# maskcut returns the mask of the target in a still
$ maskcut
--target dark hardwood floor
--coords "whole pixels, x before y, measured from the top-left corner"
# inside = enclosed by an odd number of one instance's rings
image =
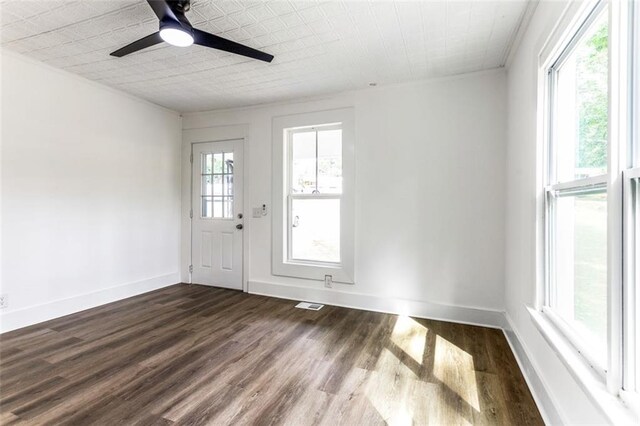
[[[294,309],[295,302],[245,294],[240,292],[181,284],[0,335],[0,424],[72,424],[81,425],[254,424],[325,425],[416,424],[542,424],[542,419],[501,330],[326,306],[320,312]]]

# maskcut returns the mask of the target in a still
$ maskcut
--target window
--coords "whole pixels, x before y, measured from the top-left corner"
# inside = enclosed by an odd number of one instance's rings
[[[317,127],[287,130],[289,156],[288,221],[289,244],[288,261],[302,261],[340,263],[340,200],[342,193],[342,130],[340,125],[326,125]]]
[[[631,39],[630,48],[637,53],[631,57],[631,98],[628,102],[631,106],[629,127],[630,131],[630,141],[625,170],[623,172],[623,213],[624,217],[623,226],[624,253],[623,262],[624,266],[623,281],[623,348],[623,363],[622,396],[629,405],[635,408],[636,412],[640,414],[640,269],[638,265],[640,261],[640,74],[640,58],[637,52],[640,47],[640,6],[637,2],[632,4],[631,15],[636,26],[631,28]]]
[[[548,71],[549,97],[549,129],[546,198],[548,286],[545,301],[545,308],[557,324],[597,369],[604,374],[607,358],[607,261],[608,107],[608,10],[600,7],[590,17]]]
[[[353,114],[351,109],[344,109],[276,118],[274,122],[274,231],[273,248],[274,252],[272,269],[274,274],[300,278],[323,280],[329,274],[335,282],[353,283],[353,216],[354,212],[353,145]]]
[[[572,3],[540,55],[542,89],[545,99],[542,117],[544,140],[542,197],[539,205],[544,225],[539,252],[544,271],[541,275],[542,299],[539,307],[542,313],[533,313],[534,321],[564,360],[583,360],[577,364],[568,362],[588,393],[609,413],[612,393],[640,414],[640,269],[637,265],[640,259],[640,60],[637,55],[640,44],[640,5],[636,2],[603,1]],[[589,367],[598,374],[590,374]]]
[[[233,152],[224,153],[203,153],[201,156],[201,218],[228,219],[233,219]]]

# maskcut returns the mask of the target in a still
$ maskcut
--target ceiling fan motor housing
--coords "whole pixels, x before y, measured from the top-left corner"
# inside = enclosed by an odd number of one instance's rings
[[[161,30],[170,28],[179,30],[190,33],[193,37],[193,29],[191,25],[187,22],[168,20],[164,20],[159,22],[159,29]]]

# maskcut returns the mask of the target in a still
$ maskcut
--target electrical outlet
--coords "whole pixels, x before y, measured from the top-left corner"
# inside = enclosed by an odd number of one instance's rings
[[[0,296],[0,309],[4,309],[8,308],[8,296],[7,294],[3,294],[1,295]]]
[[[332,275],[325,275],[325,287],[330,288],[332,288],[333,284],[332,277]]]

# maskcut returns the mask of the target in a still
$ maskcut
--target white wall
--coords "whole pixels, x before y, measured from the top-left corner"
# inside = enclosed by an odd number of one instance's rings
[[[4,331],[90,307],[162,286],[179,282],[181,118],[178,114],[15,54],[2,51],[2,158],[1,167],[2,227],[1,294],[8,294],[9,306],[0,317]]]
[[[568,424],[591,424],[606,423],[605,419],[589,400],[533,324],[526,307],[534,305],[536,294],[536,195],[539,191],[537,173],[537,60],[542,47],[566,6],[565,2],[544,2],[540,3],[521,42],[520,46],[508,71],[508,118],[507,189],[505,287],[507,313],[514,331],[522,344],[542,383],[564,422]]]
[[[403,301],[420,303],[432,316],[442,305],[503,311],[504,237],[504,177],[506,126],[506,80],[504,71],[497,70],[451,78],[357,91],[323,99],[184,115],[184,141],[246,136],[245,239],[251,250],[245,253],[245,281],[249,281],[249,291],[344,304],[365,304],[369,308],[388,310],[390,305],[384,301],[395,300],[399,310]],[[266,204],[271,207],[272,150],[271,129],[273,116],[354,106],[356,133],[356,219],[355,285],[335,284],[334,290],[324,291],[322,283],[271,275],[271,217],[252,219],[250,208]],[[188,220],[183,220],[183,278],[187,277],[189,237]],[[185,171],[183,178],[183,217],[188,213],[189,173]],[[186,145],[183,149],[184,170],[189,165]],[[361,297],[349,297],[349,293],[358,293]]]

